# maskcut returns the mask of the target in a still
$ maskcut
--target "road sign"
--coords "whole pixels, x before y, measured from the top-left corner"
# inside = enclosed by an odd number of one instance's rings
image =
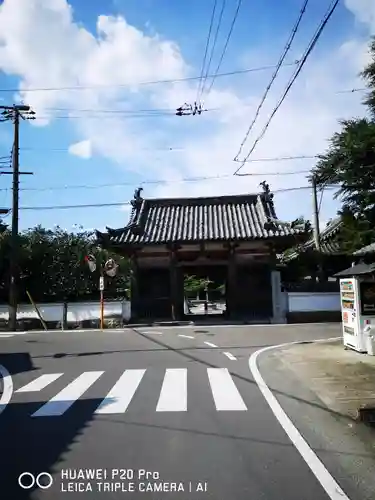
[[[104,278],[105,277],[101,276],[99,282],[99,290],[102,291],[104,290]]]
[[[107,275],[111,277],[114,277],[116,274],[118,266],[116,263],[113,259],[108,259],[104,266],[104,269]]]
[[[88,265],[91,272],[94,272],[96,269],[96,261],[95,256],[94,256],[90,254],[85,256],[85,260]]]

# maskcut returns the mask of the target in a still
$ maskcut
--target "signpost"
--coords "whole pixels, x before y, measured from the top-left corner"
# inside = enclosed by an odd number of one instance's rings
[[[104,273],[106,273],[109,277],[113,277],[117,274],[118,266],[113,259],[108,259],[105,263],[101,263],[100,268],[99,288],[100,292],[100,329],[103,330],[104,328],[104,300],[105,278]],[[96,257],[91,254],[86,256],[85,255],[85,260],[88,265],[91,272],[95,272],[97,266]]]

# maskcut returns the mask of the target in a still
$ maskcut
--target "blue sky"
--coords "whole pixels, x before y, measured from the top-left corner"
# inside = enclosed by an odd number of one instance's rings
[[[191,77],[200,74],[213,1],[131,0],[94,0],[90,2],[57,0],[5,0],[0,7],[0,89],[25,89],[20,93],[0,91],[1,105],[24,100],[35,109],[38,119],[33,123],[22,122],[20,133],[20,169],[34,172],[33,176],[21,176],[21,207],[128,202],[139,182],[158,179],[165,181],[165,185],[145,184],[144,196],[196,196],[257,191],[259,182],[266,179],[275,191],[308,185],[304,175],[270,176],[266,173],[307,170],[314,165],[314,160],[250,163],[242,170],[263,175],[238,179],[231,176],[237,165],[233,160],[272,73],[273,69],[217,78],[209,95],[204,96],[204,106],[211,110],[200,116],[176,117],[172,110],[185,102],[193,102],[197,92],[197,81],[141,86],[140,82]],[[339,118],[364,114],[360,93],[337,94],[341,90],[364,86],[357,76],[366,59],[366,48],[370,35],[375,33],[375,8],[371,0],[343,0],[327,27],[301,75],[251,159],[317,154],[323,152]],[[220,72],[227,72],[276,64],[301,7],[303,0],[265,0],[258,2],[244,0]],[[39,224],[49,227],[57,224],[70,230],[75,223],[88,228],[120,227],[126,225],[128,214],[126,206],[59,210],[20,210],[20,228],[24,229]],[[329,0],[315,0],[310,2],[287,61],[291,63],[300,57],[329,4]],[[312,209],[310,191],[303,190],[276,193],[276,207],[280,218],[292,219],[302,214],[309,218]],[[281,69],[244,150],[249,149],[279,98],[295,67],[289,66]],[[227,0],[210,73],[214,72],[237,5],[237,0]],[[9,122],[0,126],[0,157],[9,154],[12,142],[12,128]],[[337,203],[332,202],[332,192],[323,197],[321,218],[323,222],[336,214]],[[9,175],[1,177],[0,205],[10,206],[11,198]],[[183,183],[185,177],[222,175],[222,179]],[[169,110],[156,116],[143,110]],[[69,150],[74,143],[76,155]]]

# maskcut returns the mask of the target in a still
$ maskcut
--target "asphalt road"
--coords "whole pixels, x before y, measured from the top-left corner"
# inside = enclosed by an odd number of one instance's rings
[[[249,356],[263,347],[292,341],[334,337],[340,333],[337,326],[288,326],[254,327],[161,327],[102,332],[59,332],[6,336],[0,336],[0,363],[12,376],[13,393],[10,401],[0,415],[0,497],[6,499],[58,500],[64,498],[133,499],[187,499],[326,500],[330,498],[321,483],[324,478],[315,476],[276,418],[249,369]],[[361,491],[334,457],[329,457],[329,471],[339,484],[343,481],[350,492],[349,500],[361,500]],[[22,489],[16,480],[24,471],[33,474],[50,473],[53,483],[49,488]],[[344,498],[334,490],[330,497],[335,500]],[[41,475],[40,480],[43,488],[49,476]],[[29,486],[31,478],[23,476],[24,485]]]

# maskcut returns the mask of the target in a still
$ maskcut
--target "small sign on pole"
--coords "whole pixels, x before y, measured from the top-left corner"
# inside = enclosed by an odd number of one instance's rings
[[[99,282],[99,290],[102,291],[104,290],[104,278],[105,277],[101,276]]]

